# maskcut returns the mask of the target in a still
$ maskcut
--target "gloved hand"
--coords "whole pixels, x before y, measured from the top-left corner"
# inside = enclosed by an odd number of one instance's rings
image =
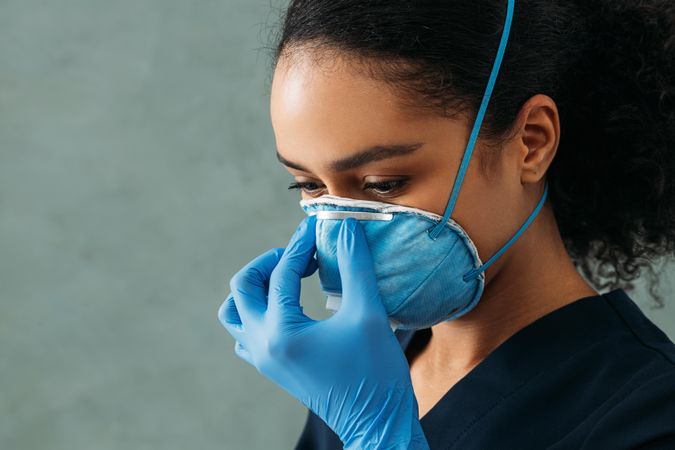
[[[418,418],[418,405],[413,391],[406,357],[389,324],[385,310],[380,300],[370,253],[361,225],[353,218],[344,219],[339,232],[337,252],[343,290],[342,304],[335,314],[324,320],[313,320],[304,314],[299,300],[302,277],[311,275],[316,269],[315,250],[315,216],[308,216],[301,223],[285,249],[273,249],[257,257],[237,273],[230,281],[231,293],[218,310],[219,320],[236,341],[235,353],[301,402],[323,420],[341,438],[345,449],[429,449]]]

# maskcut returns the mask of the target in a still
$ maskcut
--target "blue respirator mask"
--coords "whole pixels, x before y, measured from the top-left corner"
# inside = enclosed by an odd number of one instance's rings
[[[451,217],[499,69],[507,41],[513,14],[513,0],[509,0],[505,24],[496,58],[481,105],[459,168],[445,212],[443,216],[425,210],[383,202],[351,199],[329,195],[299,201],[302,208],[308,215],[316,215],[316,255],[321,289],[327,297],[327,308],[333,310],[339,309],[341,294],[341,282],[338,268],[336,244],[341,221],[348,216],[357,219],[362,226],[371,252],[380,295],[393,329],[418,329],[430,327],[441,322],[457,318],[471,311],[477,304],[484,289],[485,276],[484,271],[522,234],[539,212],[546,198],[548,187],[546,182],[540,200],[530,215],[512,237],[493,256],[483,263],[473,242],[464,229]]]

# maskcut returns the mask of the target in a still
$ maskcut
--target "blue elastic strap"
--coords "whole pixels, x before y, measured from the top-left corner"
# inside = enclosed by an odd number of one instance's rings
[[[497,54],[483,99],[476,118],[468,144],[463,156],[443,218],[429,233],[432,239],[436,239],[441,232],[448,220],[454,208],[456,201],[475,143],[483,118],[486,109],[496,80],[505,50],[512,21],[514,6],[514,0],[508,0],[508,4],[505,25],[502,34]]]
[[[500,250],[498,251],[481,266],[470,271],[463,275],[463,280],[467,281],[477,276],[482,272],[513,244],[531,223],[539,212],[545,202],[548,191],[548,181],[546,181],[544,185],[544,189],[541,197],[537,205],[530,215],[508,242],[502,246]]]
[[[429,231],[430,238],[436,239],[445,226],[454,208],[473,150],[493,88],[497,78],[507,43],[512,21],[514,8],[514,0],[508,0],[506,18],[498,50],[483,98],[466,148],[463,156],[443,218]],[[487,262],[463,275],[463,280],[467,281],[481,273],[509,248],[519,237],[531,223],[541,209],[546,199],[548,191],[548,184],[546,180],[542,195],[535,208],[526,220],[508,242],[503,245]]]

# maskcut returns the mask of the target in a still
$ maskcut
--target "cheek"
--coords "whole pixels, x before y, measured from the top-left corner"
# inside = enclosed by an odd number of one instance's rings
[[[531,211],[523,210],[522,200],[523,195],[519,188],[507,182],[506,178],[494,177],[489,180],[483,176],[471,177],[467,175],[462,186],[456,206],[452,216],[464,229],[477,247],[481,259],[484,263],[513,236]]]
[[[519,216],[518,194],[510,184],[508,179],[497,172],[491,173],[489,179],[477,159],[472,159],[463,178],[451,216],[467,233],[475,244],[481,257],[485,257],[484,261],[491,256],[490,252],[500,247],[520,227]],[[415,207],[443,215],[448,204],[459,165],[458,154],[430,161],[425,167],[420,167],[407,196],[401,201]]]
[[[452,188],[452,184],[456,174],[456,170],[449,161],[441,160],[433,160],[424,163],[424,167],[419,167],[414,170],[415,175],[411,179],[407,195],[400,200],[408,205],[441,215],[445,212]],[[463,196],[467,181],[465,177],[460,193],[460,198]]]

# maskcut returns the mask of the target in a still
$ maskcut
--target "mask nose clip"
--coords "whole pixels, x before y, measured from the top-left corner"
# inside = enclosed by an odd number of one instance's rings
[[[317,211],[316,214],[317,219],[324,220],[329,219],[337,220],[349,218],[353,218],[359,220],[390,221],[393,219],[393,214],[389,213],[385,213],[365,211],[330,211],[324,210],[322,211]]]

